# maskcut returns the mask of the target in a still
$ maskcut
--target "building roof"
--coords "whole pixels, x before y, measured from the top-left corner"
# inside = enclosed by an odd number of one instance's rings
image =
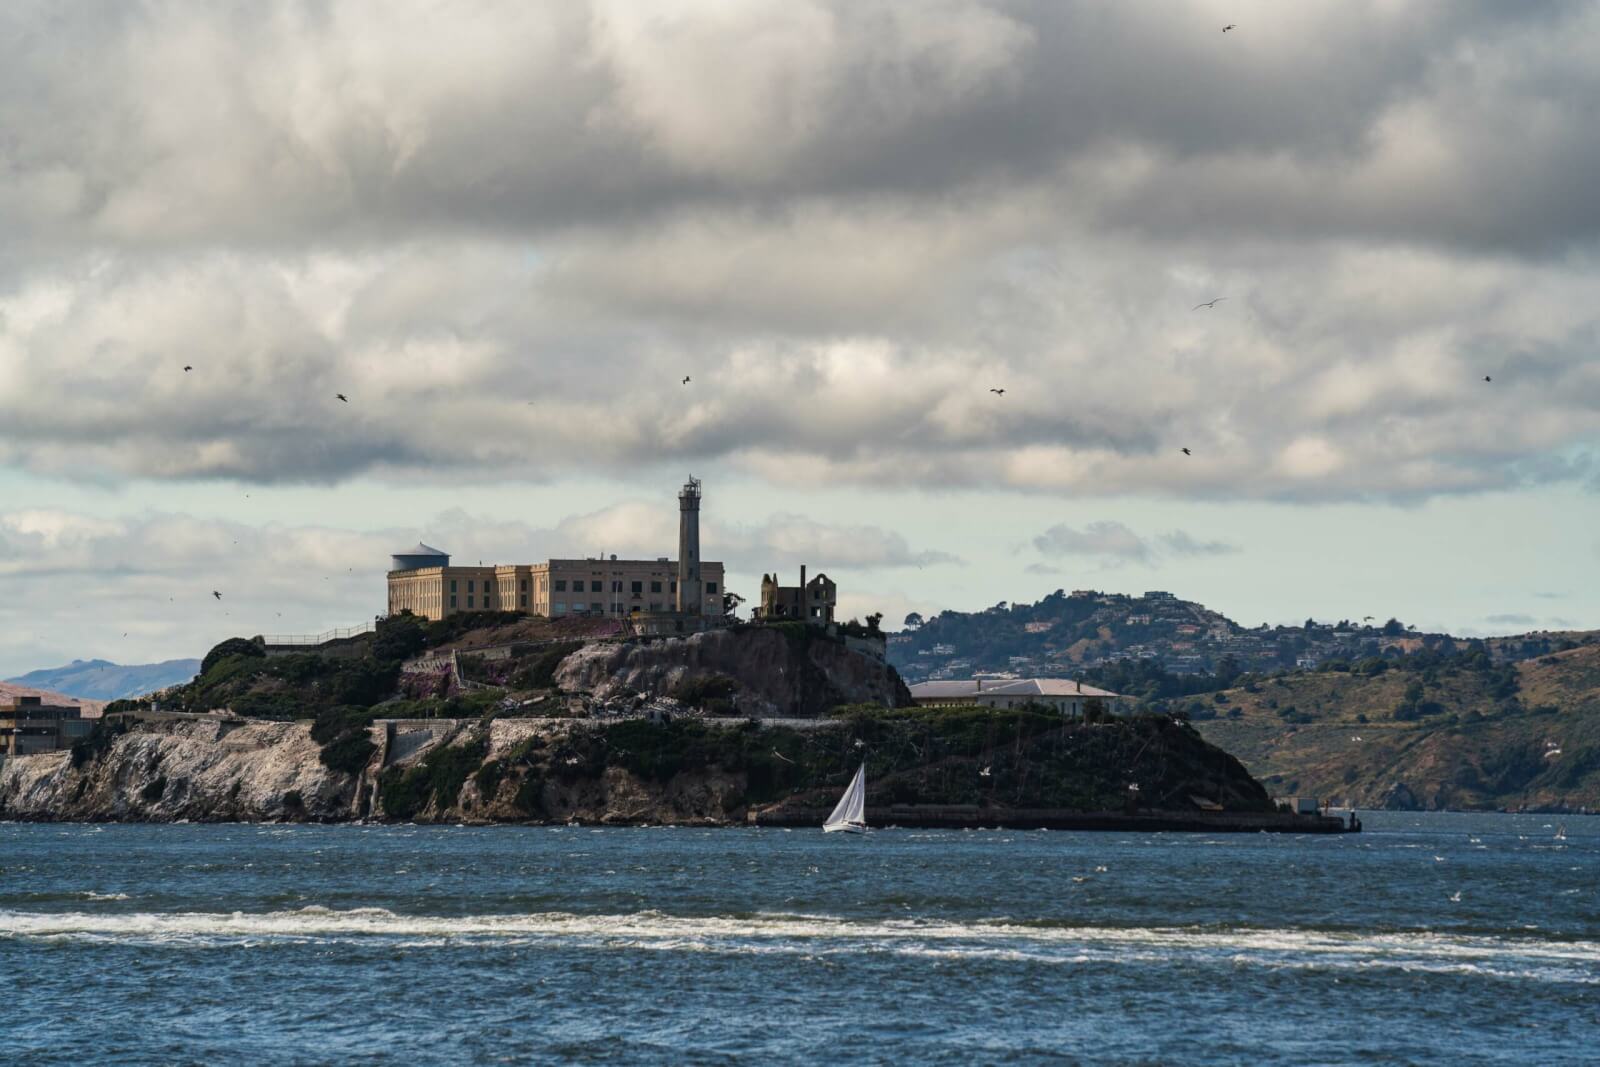
[[[913,698],[920,699],[971,697],[981,695],[1060,697],[1079,696],[1090,698],[1117,698],[1117,694],[1069,679],[1049,678],[1027,679],[966,679],[922,682],[909,687]]]
[[[419,541],[415,547],[393,554],[402,557],[429,556],[442,557],[448,557],[447,553],[431,547]]]

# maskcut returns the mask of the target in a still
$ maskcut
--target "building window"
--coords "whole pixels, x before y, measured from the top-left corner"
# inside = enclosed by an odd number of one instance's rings
[[[622,583],[619,579],[612,581],[612,587],[611,591],[614,593],[622,593]]]
[[[662,608],[660,602],[653,602],[649,604],[649,611],[653,613],[661,612]]]
[[[658,594],[662,592],[662,583],[659,581],[651,581],[650,586],[650,592],[653,593]]]
[[[523,609],[528,607],[528,596],[525,592],[520,595],[520,605]]]
[[[603,609],[603,604],[595,602],[590,604],[590,611],[594,613],[602,613]]]
[[[561,592],[565,592],[567,587],[566,580],[554,580],[554,591]]]
[[[705,588],[707,594],[715,594],[717,591],[717,582],[707,582]]]
[[[631,593],[636,597],[641,595],[643,591],[643,581],[631,581]]]
[[[528,579],[522,579],[520,582],[520,591],[524,593],[528,592],[529,584]]]
[[[676,594],[678,590],[677,581],[670,582],[670,591],[672,594]]]
[[[450,593],[457,593],[457,580],[452,579],[450,583]]]
[[[563,602],[554,602],[552,609],[553,614],[561,614],[565,612],[566,608],[566,604]]]
[[[592,580],[590,583],[590,592],[599,592],[603,591],[603,582],[596,580]]]
[[[467,597],[467,608],[471,610],[474,606],[474,596],[469,593]]]
[[[449,605],[451,609],[455,609],[457,606],[457,597],[452,593],[449,600]]]

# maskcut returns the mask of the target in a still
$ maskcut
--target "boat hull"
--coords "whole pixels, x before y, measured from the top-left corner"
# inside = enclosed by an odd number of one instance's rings
[[[843,823],[831,825],[824,825],[823,829],[824,833],[843,832],[848,833],[863,834],[867,832],[867,828],[864,824]]]

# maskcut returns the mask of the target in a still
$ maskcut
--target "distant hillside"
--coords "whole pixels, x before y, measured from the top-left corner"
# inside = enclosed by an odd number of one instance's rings
[[[991,673],[1051,677],[1071,676],[1080,671],[1126,663],[1150,662],[1172,673],[1191,675],[1245,671],[1266,672],[1313,668],[1328,662],[1429,651],[1446,653],[1481,649],[1497,662],[1515,662],[1600,640],[1594,632],[1549,632],[1471,640],[1441,633],[1419,633],[1395,619],[1321,623],[1308,619],[1303,625],[1248,628],[1207,607],[1160,590],[1133,595],[1084,590],[1058,590],[1033,604],[1001,603],[978,612],[946,611],[926,619],[908,615],[904,631],[889,635],[888,658],[908,682]]]
[[[1484,654],[1439,658],[1425,656],[1253,679],[1223,691],[1158,702],[1188,716],[1208,740],[1232,753],[1277,794],[1305,794],[1359,807],[1454,809],[1540,808],[1600,810],[1600,645],[1590,645],[1514,664],[1497,664]]]
[[[14,684],[48,690],[84,699],[107,701],[140,695],[188,681],[197,674],[200,664],[198,659],[180,659],[145,665],[119,665],[105,660],[75,661],[62,667],[38,670],[7,680]]]

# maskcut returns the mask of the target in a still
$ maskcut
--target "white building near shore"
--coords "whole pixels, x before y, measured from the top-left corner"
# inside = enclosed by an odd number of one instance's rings
[[[919,706],[936,706],[979,705],[1008,708],[1032,704],[1054,708],[1063,714],[1081,717],[1090,701],[1099,701],[1109,713],[1117,713],[1124,698],[1118,694],[1068,679],[1033,678],[1029,679],[968,679],[927,681],[910,686],[911,695]]]

